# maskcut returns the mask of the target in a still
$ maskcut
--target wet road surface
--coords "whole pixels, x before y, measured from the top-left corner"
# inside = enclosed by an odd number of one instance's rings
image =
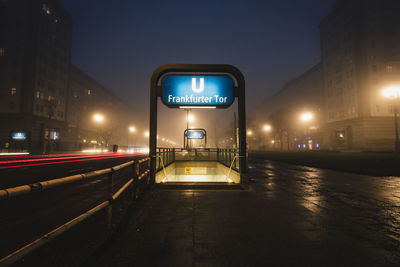
[[[249,171],[250,182],[248,190],[177,190],[155,189],[148,193],[138,205],[125,230],[104,249],[91,257],[91,264],[98,266],[131,266],[135,264],[141,266],[303,266],[400,266],[400,177],[374,177],[299,166],[262,160],[250,160]]]

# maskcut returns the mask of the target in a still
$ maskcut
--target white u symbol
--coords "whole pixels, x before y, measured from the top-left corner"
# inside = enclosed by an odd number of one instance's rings
[[[198,89],[197,86],[196,78],[192,78],[192,88],[193,92],[198,93],[200,93],[204,91],[204,78],[200,78],[200,86]]]

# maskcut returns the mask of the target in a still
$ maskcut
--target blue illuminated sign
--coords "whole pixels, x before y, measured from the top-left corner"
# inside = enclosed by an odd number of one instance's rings
[[[234,102],[233,87],[233,81],[229,76],[223,75],[214,76],[208,75],[202,76],[198,75],[194,76],[176,75],[169,75],[164,78],[162,82],[162,100],[166,105],[171,107],[178,106],[203,106],[226,107],[230,106]]]
[[[11,135],[12,139],[17,140],[26,140],[27,136],[27,133],[23,132],[13,132]]]
[[[203,139],[204,137],[204,132],[202,131],[189,131],[187,134],[187,138],[190,139]]]

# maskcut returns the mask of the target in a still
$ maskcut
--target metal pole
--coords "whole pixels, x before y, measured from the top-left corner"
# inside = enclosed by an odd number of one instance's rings
[[[136,162],[133,164],[132,165],[132,172],[133,180],[132,195],[132,199],[135,200],[137,199],[138,195],[137,193],[138,183],[139,169],[140,163]]]
[[[395,133],[395,152],[398,153],[400,152],[400,147],[399,132],[398,128],[397,111],[397,103],[395,103],[394,106],[394,117]]]
[[[187,129],[189,129],[189,109],[185,110],[187,111]]]
[[[239,88],[238,95],[238,111],[239,145],[239,166],[241,179],[241,183],[247,184],[246,183],[248,182],[247,169],[247,154],[246,147],[247,149],[246,138],[246,119],[245,96],[245,84],[244,79],[245,78],[241,77],[242,82],[241,87],[243,88]]]
[[[234,112],[234,130],[235,146],[236,150],[238,146],[237,133],[237,123],[236,116],[236,112]]]
[[[114,170],[113,170],[108,174],[107,185],[107,195],[108,199],[110,202],[112,204],[113,197],[112,199],[113,193],[113,183],[114,185],[113,176],[114,176],[113,174]],[[107,214],[107,225],[108,233],[111,233],[112,229],[112,206],[113,205],[109,205],[108,207]]]
[[[156,164],[156,156],[157,137],[156,139],[157,133],[157,102],[158,90],[162,91],[160,90],[162,89],[157,86],[157,75],[153,73],[153,75],[151,79],[151,84],[150,107],[150,124],[149,145],[150,167],[150,182],[153,183],[155,182]]]

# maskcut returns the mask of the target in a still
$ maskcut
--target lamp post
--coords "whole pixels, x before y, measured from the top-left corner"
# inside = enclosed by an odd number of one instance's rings
[[[400,152],[400,147],[399,132],[398,128],[397,109],[397,105],[399,101],[400,97],[400,86],[392,86],[386,88],[382,90],[382,95],[386,98],[392,100],[393,100],[394,104],[393,105],[394,118],[395,136],[395,152],[398,153]]]
[[[93,115],[93,118],[94,122],[98,124],[97,131],[96,146],[99,146],[100,132],[100,126],[103,122],[104,120],[104,116],[101,114],[97,113]]]
[[[272,129],[271,125],[267,124],[263,126],[263,128],[264,132],[269,133],[270,133]],[[267,141],[266,142],[268,148],[268,138],[266,138]]]
[[[310,112],[305,112],[300,115],[300,121],[305,124],[306,124],[306,127],[304,132],[305,136],[305,138],[307,138],[308,132],[307,130],[309,125],[308,124],[312,121],[314,120],[314,114]],[[310,146],[308,146],[310,142],[307,145],[308,148]]]
[[[187,129],[189,129],[190,125],[189,123],[194,121],[194,116],[189,114],[189,111],[191,110],[187,109],[187,119],[186,117],[187,125]],[[187,145],[186,149],[187,148],[191,147],[189,146],[189,142],[191,142],[191,140],[188,140]]]
[[[130,126],[129,128],[129,132],[130,134],[128,136],[128,142],[127,146],[130,147],[128,146],[132,143],[131,140],[129,140],[131,136],[136,130],[137,129],[133,126]]]

